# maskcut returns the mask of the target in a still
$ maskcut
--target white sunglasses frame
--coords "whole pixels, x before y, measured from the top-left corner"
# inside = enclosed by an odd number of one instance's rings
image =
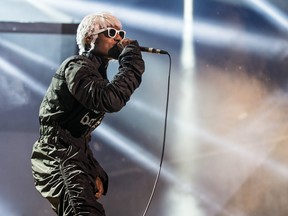
[[[92,35],[96,35],[106,31],[108,31],[108,35],[110,38],[115,38],[117,34],[120,35],[119,32],[123,32],[124,34],[123,38],[120,36],[123,40],[124,39],[126,35],[126,31],[122,30],[118,30],[114,28],[110,27],[102,29],[97,32],[92,34]],[[111,37],[109,31],[110,33],[110,29],[117,31],[116,32],[114,36],[112,37]]]

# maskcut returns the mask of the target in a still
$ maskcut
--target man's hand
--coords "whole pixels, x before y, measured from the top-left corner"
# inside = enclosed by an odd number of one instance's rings
[[[123,50],[127,45],[135,42],[135,40],[131,40],[131,39],[130,39],[127,38],[123,39],[117,43],[110,49],[109,48],[108,54],[108,58],[114,59],[118,59],[119,56]],[[137,43],[138,45],[138,42]]]
[[[133,40],[126,38],[124,39],[123,39],[117,44],[120,49],[124,49],[127,45],[133,42],[135,40]]]
[[[98,176],[96,179],[96,187],[98,192],[95,194],[96,199],[98,199],[102,196],[104,191],[103,186],[103,184],[100,178]]]

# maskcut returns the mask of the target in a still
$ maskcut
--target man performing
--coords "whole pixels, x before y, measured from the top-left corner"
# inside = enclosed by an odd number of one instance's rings
[[[109,13],[99,13],[86,16],[78,26],[76,39],[79,49],[79,55],[71,56],[62,63],[53,78],[40,106],[39,114],[40,128],[40,137],[34,144],[31,158],[33,175],[36,189],[51,203],[52,207],[59,216],[104,216],[105,212],[102,205],[97,200],[108,191],[108,177],[106,173],[93,156],[88,143],[91,138],[91,133],[101,122],[105,114],[119,111],[127,102],[135,89],[139,87],[144,69],[144,62],[141,55],[140,48],[136,40],[126,39],[120,21]],[[107,78],[107,67],[110,59],[119,59],[119,71],[110,82]]]

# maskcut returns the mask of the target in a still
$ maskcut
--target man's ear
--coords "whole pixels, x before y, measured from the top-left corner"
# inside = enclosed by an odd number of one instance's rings
[[[91,36],[87,36],[85,39],[85,43],[86,45],[90,45],[92,40],[92,37]]]

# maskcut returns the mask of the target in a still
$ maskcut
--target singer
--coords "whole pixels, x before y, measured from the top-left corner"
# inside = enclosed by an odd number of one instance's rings
[[[79,54],[67,58],[60,66],[53,77],[50,85],[43,99],[39,109],[40,135],[33,147],[31,159],[33,175],[36,189],[50,202],[53,209],[59,216],[73,216],[77,215],[86,216],[105,216],[105,211],[99,199],[102,195],[106,195],[108,188],[108,176],[93,155],[88,144],[91,138],[91,133],[101,122],[105,114],[119,111],[125,106],[135,89],[139,87],[144,69],[144,62],[142,58],[141,51],[137,41],[125,38],[125,33],[119,20],[108,12],[86,15],[78,26],[76,39],[79,49]],[[119,68],[117,73],[110,82],[107,78],[107,70],[108,64],[111,59],[117,59],[119,63]]]

